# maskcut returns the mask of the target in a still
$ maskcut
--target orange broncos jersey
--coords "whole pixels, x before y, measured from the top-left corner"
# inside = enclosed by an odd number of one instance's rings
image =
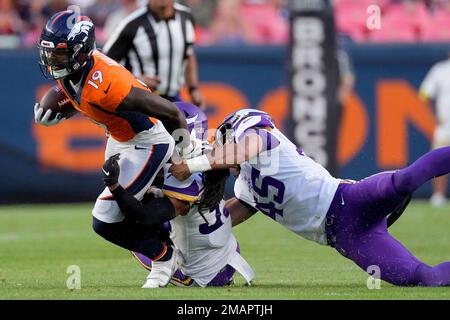
[[[133,138],[139,132],[150,129],[154,126],[156,119],[152,118],[140,113],[134,112],[117,112],[117,108],[129,93],[132,87],[136,87],[142,89],[150,91],[147,87],[140,82],[125,68],[102,53],[96,50],[93,54],[92,58],[88,65],[89,71],[83,78],[81,82],[81,86],[77,94],[67,80],[58,80],[58,84],[63,90],[77,110],[92,121],[105,128],[113,138],[121,142],[127,141]]]

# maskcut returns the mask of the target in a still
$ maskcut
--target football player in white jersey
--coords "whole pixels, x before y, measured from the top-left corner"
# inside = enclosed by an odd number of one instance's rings
[[[227,117],[219,127],[216,134],[216,146],[211,153],[172,165],[169,171],[178,179],[184,179],[194,172],[206,172],[210,170],[221,170],[238,166],[240,170],[234,189],[236,198],[228,201],[226,207],[231,214],[234,226],[259,210],[298,235],[315,242],[333,247],[344,256],[353,261],[365,271],[374,264],[380,268],[382,279],[392,284],[404,286],[450,286],[450,261],[431,267],[420,261],[409,252],[403,245],[390,235],[387,229],[387,217],[393,213],[398,216],[406,207],[413,192],[428,180],[450,172],[450,147],[442,148],[427,153],[408,167],[394,171],[380,173],[358,181],[336,179],[329,174],[327,170],[307,156],[281,133],[267,113],[254,109],[245,109],[236,112]],[[211,198],[206,201],[222,199],[222,188],[215,186],[216,194],[210,193]],[[209,186],[204,191],[208,192]]]
[[[427,74],[420,87],[419,91],[421,99],[427,102],[430,101],[434,101],[437,125],[434,131],[432,147],[434,149],[450,145],[450,51],[449,53],[449,58],[444,61],[440,61],[434,65]],[[431,205],[435,207],[440,207],[446,203],[447,183],[448,181],[447,176],[442,176],[434,180],[433,187],[433,194],[430,200]]]
[[[168,171],[169,165],[165,165],[165,181],[161,189],[153,188],[152,193],[160,197],[165,196],[174,202],[174,207],[179,208],[176,213],[177,217],[169,221],[170,238],[177,249],[181,252],[182,259],[179,268],[172,276],[170,281],[173,285],[186,287],[193,286],[225,286],[231,283],[235,271],[239,272],[249,285],[254,276],[253,270],[240,254],[239,244],[231,232],[232,224],[230,215],[223,200],[211,207],[201,201],[206,195],[202,196],[203,184],[209,180],[217,183],[216,174],[206,173],[198,173],[181,182],[174,178]],[[150,259],[140,253],[132,252],[145,269],[152,270],[152,263]],[[152,287],[151,272],[147,281],[143,287]]]
[[[240,248],[235,238],[231,232],[231,219],[226,209],[224,200],[212,203],[202,200],[210,197],[209,193],[203,193],[203,184],[213,185],[212,181],[217,182],[216,176],[223,175],[218,171],[194,174],[183,181],[178,181],[168,171],[168,164],[164,168],[164,183],[160,188],[152,187],[141,203],[119,185],[116,178],[121,171],[117,161],[119,156],[109,158],[103,169],[110,174],[103,179],[108,179],[108,186],[111,190],[123,214],[130,223],[136,223],[143,227],[142,242],[147,244],[149,238],[154,241],[172,242],[181,256],[176,269],[173,265],[167,266],[158,261],[158,267],[155,269],[150,258],[136,250],[131,252],[143,267],[151,271],[143,288],[154,288],[166,286],[169,282],[178,286],[198,286],[202,287],[211,286],[224,286],[231,283],[235,271],[239,272],[249,285],[254,276],[253,270],[240,254]],[[187,103],[177,102],[176,104],[185,114],[189,129],[197,139],[204,139],[208,127],[206,117],[200,109]],[[157,225],[171,219],[167,231],[170,231],[170,241],[163,232]],[[209,144],[205,141],[204,150],[211,150]],[[147,231],[153,226],[152,235]]]

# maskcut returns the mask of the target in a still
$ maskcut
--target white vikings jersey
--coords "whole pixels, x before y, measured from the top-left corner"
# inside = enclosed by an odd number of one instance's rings
[[[239,143],[247,130],[256,130],[263,139],[265,145],[264,150],[259,156],[240,165],[240,173],[235,183],[234,191],[237,198],[251,205],[292,231],[305,238],[326,245],[326,236],[324,230],[325,217],[341,180],[332,177],[327,170],[307,156],[289,140],[276,128],[268,115],[255,112],[243,120],[235,122],[232,127],[235,133],[234,140]]]
[[[222,268],[229,264],[242,274],[248,282],[253,278],[254,274],[250,267],[240,255],[237,251],[237,242],[231,231],[231,219],[228,211],[224,209],[225,200],[220,203],[213,211],[203,213],[207,223],[199,213],[197,205],[193,206],[186,216],[178,216],[170,221],[171,228],[170,236],[176,248],[180,250],[184,261],[180,268],[183,273],[195,280],[198,285],[205,287],[216,275]],[[169,166],[165,166],[165,180],[162,192],[167,196],[178,199],[193,202],[198,199],[200,191],[203,186],[201,173],[194,174],[186,180],[181,182],[174,178],[168,171]]]

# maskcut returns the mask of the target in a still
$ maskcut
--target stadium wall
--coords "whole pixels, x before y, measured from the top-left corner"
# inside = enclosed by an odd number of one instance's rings
[[[99,170],[103,162],[103,151],[105,140],[104,131],[79,115],[55,127],[43,127],[33,124],[33,103],[51,86],[51,82],[45,81],[39,70],[36,50],[0,50],[0,68],[4,77],[0,80],[1,103],[0,114],[2,121],[0,128],[0,203],[55,202],[92,201],[103,188]],[[337,155],[342,178],[359,179],[379,171],[405,166],[428,150],[435,122],[432,110],[418,99],[417,89],[426,73],[434,63],[447,57],[450,45],[362,45],[346,44],[345,48],[353,58],[357,81],[354,95],[345,103],[340,131]],[[201,88],[211,107],[208,113],[211,128],[215,127],[226,115],[242,107],[257,107],[270,113],[281,128],[288,131],[291,125],[289,117],[287,83],[287,49],[282,47],[220,47],[197,48],[200,67]],[[417,196],[423,197],[428,196],[431,190],[429,184],[417,192]]]

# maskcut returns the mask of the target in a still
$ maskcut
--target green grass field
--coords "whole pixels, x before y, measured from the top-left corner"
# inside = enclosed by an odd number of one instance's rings
[[[91,228],[90,204],[70,205],[10,206],[0,207],[0,299],[184,299],[380,299],[450,299],[450,288],[398,288],[383,282],[380,290],[369,290],[366,285],[367,275],[352,263],[330,248],[307,241],[288,231],[264,216],[258,215],[233,230],[240,243],[243,255],[254,268],[256,275],[253,286],[247,287],[240,275],[236,276],[235,285],[225,288],[179,288],[171,286],[163,289],[145,290],[140,288],[147,275],[127,251],[110,244],[96,235]],[[413,202],[392,230],[393,234],[421,259],[428,264],[436,264],[450,259],[450,206],[439,209],[431,209],[426,202]],[[72,264],[81,268],[81,290],[70,290],[66,288],[67,268]]]

